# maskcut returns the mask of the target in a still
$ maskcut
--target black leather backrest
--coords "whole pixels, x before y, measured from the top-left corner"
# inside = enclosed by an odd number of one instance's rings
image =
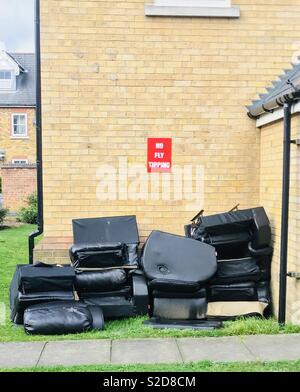
[[[147,278],[151,280],[156,279],[177,280],[191,282],[204,282],[213,277],[216,272],[217,264],[215,250],[212,246],[187,238],[172,234],[157,231],[153,231],[144,246],[142,260],[142,267]]]
[[[75,219],[72,221],[73,229],[74,244],[81,244],[115,242],[119,242],[127,244],[132,244],[139,243],[139,237],[136,216],[121,216],[119,217],[105,217],[81,219]]]

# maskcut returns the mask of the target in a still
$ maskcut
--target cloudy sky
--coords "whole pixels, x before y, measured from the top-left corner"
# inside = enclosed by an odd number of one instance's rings
[[[0,0],[0,49],[5,49],[10,52],[34,52],[34,0]]]

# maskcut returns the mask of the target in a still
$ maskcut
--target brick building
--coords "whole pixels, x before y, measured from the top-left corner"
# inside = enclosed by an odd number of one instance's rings
[[[241,208],[264,205],[271,219],[274,231],[275,251],[273,277],[274,295],[277,296],[278,266],[278,246],[280,209],[282,124],[273,122],[260,130],[248,116],[245,107],[288,66],[299,49],[299,33],[300,2],[289,0],[210,0],[133,0],[107,1],[85,0],[73,1],[42,0],[42,78],[44,157],[44,186],[45,228],[44,239],[35,252],[35,258],[51,261],[68,260],[67,248],[72,241],[71,218],[132,214],[136,214],[143,240],[153,228],[183,234],[183,227],[201,207],[208,213],[227,211],[239,202]],[[173,173],[147,173],[147,138],[173,138]],[[296,244],[299,239],[298,205],[294,203],[291,212],[291,236],[290,251],[291,267],[298,268]],[[188,190],[196,198],[169,196],[163,186],[181,183],[186,190],[189,181],[195,185]],[[300,299],[299,283],[293,282],[289,294],[289,317],[292,318],[292,305]],[[144,168],[145,176],[138,184],[134,182],[138,168]],[[110,180],[104,193],[103,176],[105,168],[110,174]],[[185,173],[185,182],[179,181],[174,169]],[[127,189],[120,179],[125,172],[130,185]],[[293,155],[295,179],[298,155],[297,149]],[[155,190],[149,197],[149,185],[156,181]],[[297,119],[294,123],[297,133]]]
[[[29,195],[35,191],[36,185],[35,154],[35,91],[34,54],[9,54],[0,50],[0,174],[2,186],[2,202],[3,206],[9,208],[11,212],[17,211],[20,207],[25,205],[26,199]]]

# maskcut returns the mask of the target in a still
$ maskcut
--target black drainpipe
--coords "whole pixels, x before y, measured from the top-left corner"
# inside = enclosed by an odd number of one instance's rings
[[[36,87],[36,153],[37,175],[37,188],[38,210],[38,215],[37,230],[29,235],[28,241],[29,249],[29,263],[33,265],[33,252],[35,244],[35,238],[42,234],[44,229],[43,210],[43,176],[42,153],[42,114],[41,91],[41,62],[40,39],[40,0],[35,0],[35,51],[36,81],[35,79]]]

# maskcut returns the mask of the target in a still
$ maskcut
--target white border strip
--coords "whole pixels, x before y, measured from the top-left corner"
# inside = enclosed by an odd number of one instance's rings
[[[236,6],[228,7],[209,7],[173,6],[165,6],[149,5],[145,5],[145,16],[161,16],[168,17],[166,16],[187,17],[204,17],[227,18],[240,18],[240,7]]]
[[[259,128],[279,120],[283,119],[284,115],[284,113],[283,108],[279,108],[272,113],[268,113],[263,115],[258,119],[256,121],[256,127]],[[300,101],[292,106],[292,114],[299,113],[300,113]]]

